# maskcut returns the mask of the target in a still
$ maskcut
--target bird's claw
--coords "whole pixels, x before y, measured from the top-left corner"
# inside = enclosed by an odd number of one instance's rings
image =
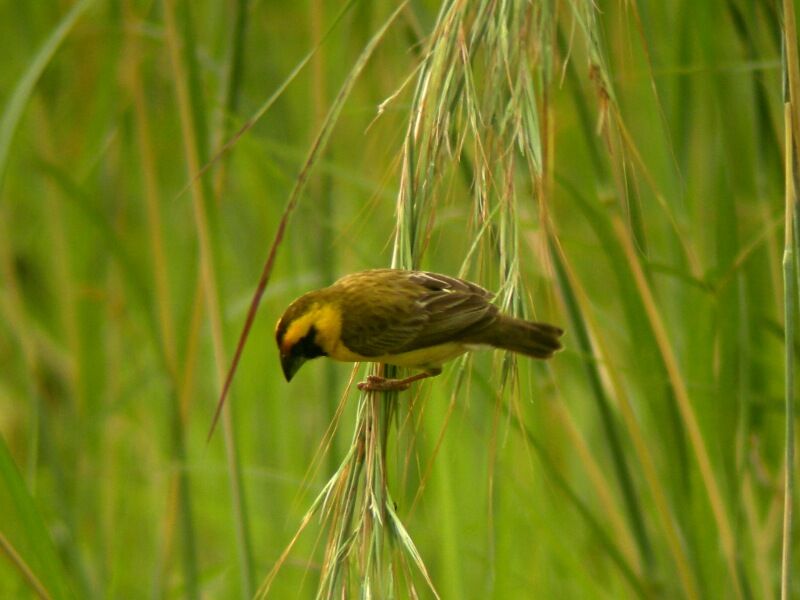
[[[410,383],[397,379],[389,379],[375,375],[368,375],[365,381],[360,382],[357,384],[357,388],[362,391],[402,391],[406,390],[410,387]]]

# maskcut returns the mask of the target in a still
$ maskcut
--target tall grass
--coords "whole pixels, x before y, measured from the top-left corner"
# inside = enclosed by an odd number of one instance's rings
[[[795,498],[795,446],[794,437],[795,429],[794,414],[795,396],[794,373],[794,350],[796,335],[795,321],[797,308],[797,281],[798,276],[797,259],[797,229],[800,224],[798,217],[797,184],[798,180],[797,142],[800,131],[800,113],[797,106],[800,101],[800,64],[798,60],[796,18],[793,4],[786,2],[783,6],[783,39],[784,43],[782,68],[784,85],[785,177],[785,228],[783,261],[785,368],[785,439],[783,523],[781,553],[781,598],[785,600],[793,595],[793,517]]]
[[[12,3],[0,9],[0,51],[7,59],[0,73],[0,536],[0,597],[135,597],[748,598],[793,597],[799,594],[794,449],[797,288],[797,45],[794,6],[739,2],[618,3],[451,0],[405,4],[322,0],[304,4],[125,0],[121,2]],[[485,350],[455,361],[438,377],[400,394],[358,394],[354,383],[379,366],[311,362],[288,386],[281,378],[271,327],[292,297],[350,271],[388,265],[457,274],[493,289],[503,311],[564,326],[566,350],[545,363]],[[232,360],[238,364],[218,434],[207,441],[208,427]],[[234,345],[246,322],[246,344]]]

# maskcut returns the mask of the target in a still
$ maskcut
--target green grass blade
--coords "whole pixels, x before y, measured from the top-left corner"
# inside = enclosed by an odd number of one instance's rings
[[[44,70],[50,62],[82,14],[93,4],[94,0],[78,0],[66,14],[38,51],[14,89],[6,105],[0,118],[0,190],[2,190],[6,171],[9,154],[15,133],[35,86]]]
[[[4,516],[0,525],[0,534],[3,538],[2,549],[35,591],[44,590],[48,596],[57,600],[75,598],[70,586],[68,578],[44,521],[16,466],[3,437],[0,435],[0,512]]]
[[[800,287],[797,263],[800,244],[798,237],[798,207],[797,186],[800,181],[798,170],[798,147],[800,143],[800,60],[797,47],[796,19],[793,2],[783,1],[784,61],[782,67],[784,86],[785,172],[785,233],[783,263],[784,302],[785,400],[785,427],[783,513],[781,560],[781,600],[788,600],[794,595],[793,582],[793,538],[795,499],[795,394],[795,374],[794,347],[796,335],[797,294]]]

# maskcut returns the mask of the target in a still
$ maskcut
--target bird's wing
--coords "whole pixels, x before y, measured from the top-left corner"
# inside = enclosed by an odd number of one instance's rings
[[[409,272],[407,278],[394,286],[389,286],[381,296],[371,302],[358,303],[356,314],[344,316],[352,321],[343,327],[342,341],[352,351],[365,356],[377,356],[402,353],[448,342],[456,342],[466,336],[492,324],[497,319],[498,309],[488,301],[493,297],[491,293],[477,285],[458,279],[426,272]],[[356,303],[347,303],[354,308]]]
[[[498,308],[489,302],[494,295],[475,284],[458,279],[432,273],[418,273],[418,281],[426,288],[426,292],[417,299],[417,305],[426,317],[425,325],[415,338],[399,351],[405,352],[449,342],[458,342],[491,325],[496,321],[499,313]]]

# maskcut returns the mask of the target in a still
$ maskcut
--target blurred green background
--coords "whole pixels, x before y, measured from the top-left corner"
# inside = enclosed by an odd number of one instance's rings
[[[397,512],[441,598],[775,598],[780,588],[785,449],[784,288],[783,284],[784,128],[780,5],[742,0],[654,3],[411,1],[392,17],[396,3],[332,1],[41,0],[0,5],[0,431],[0,598],[250,598],[275,566],[269,598],[314,598],[329,556],[331,521],[315,514],[282,560],[314,499],[351,450],[358,403],[350,366],[315,360],[288,385],[282,378],[272,333],[275,322],[292,298],[355,270],[397,264],[465,276],[499,293],[504,309],[564,326],[566,350],[545,364],[485,350],[400,396],[387,447],[388,485]],[[434,597],[413,559],[387,541],[385,579],[370,589],[365,550],[374,537],[355,540],[335,597]],[[264,262],[289,198],[297,200],[229,398],[229,417],[206,442],[214,408]],[[786,597],[800,597],[796,580]]]

